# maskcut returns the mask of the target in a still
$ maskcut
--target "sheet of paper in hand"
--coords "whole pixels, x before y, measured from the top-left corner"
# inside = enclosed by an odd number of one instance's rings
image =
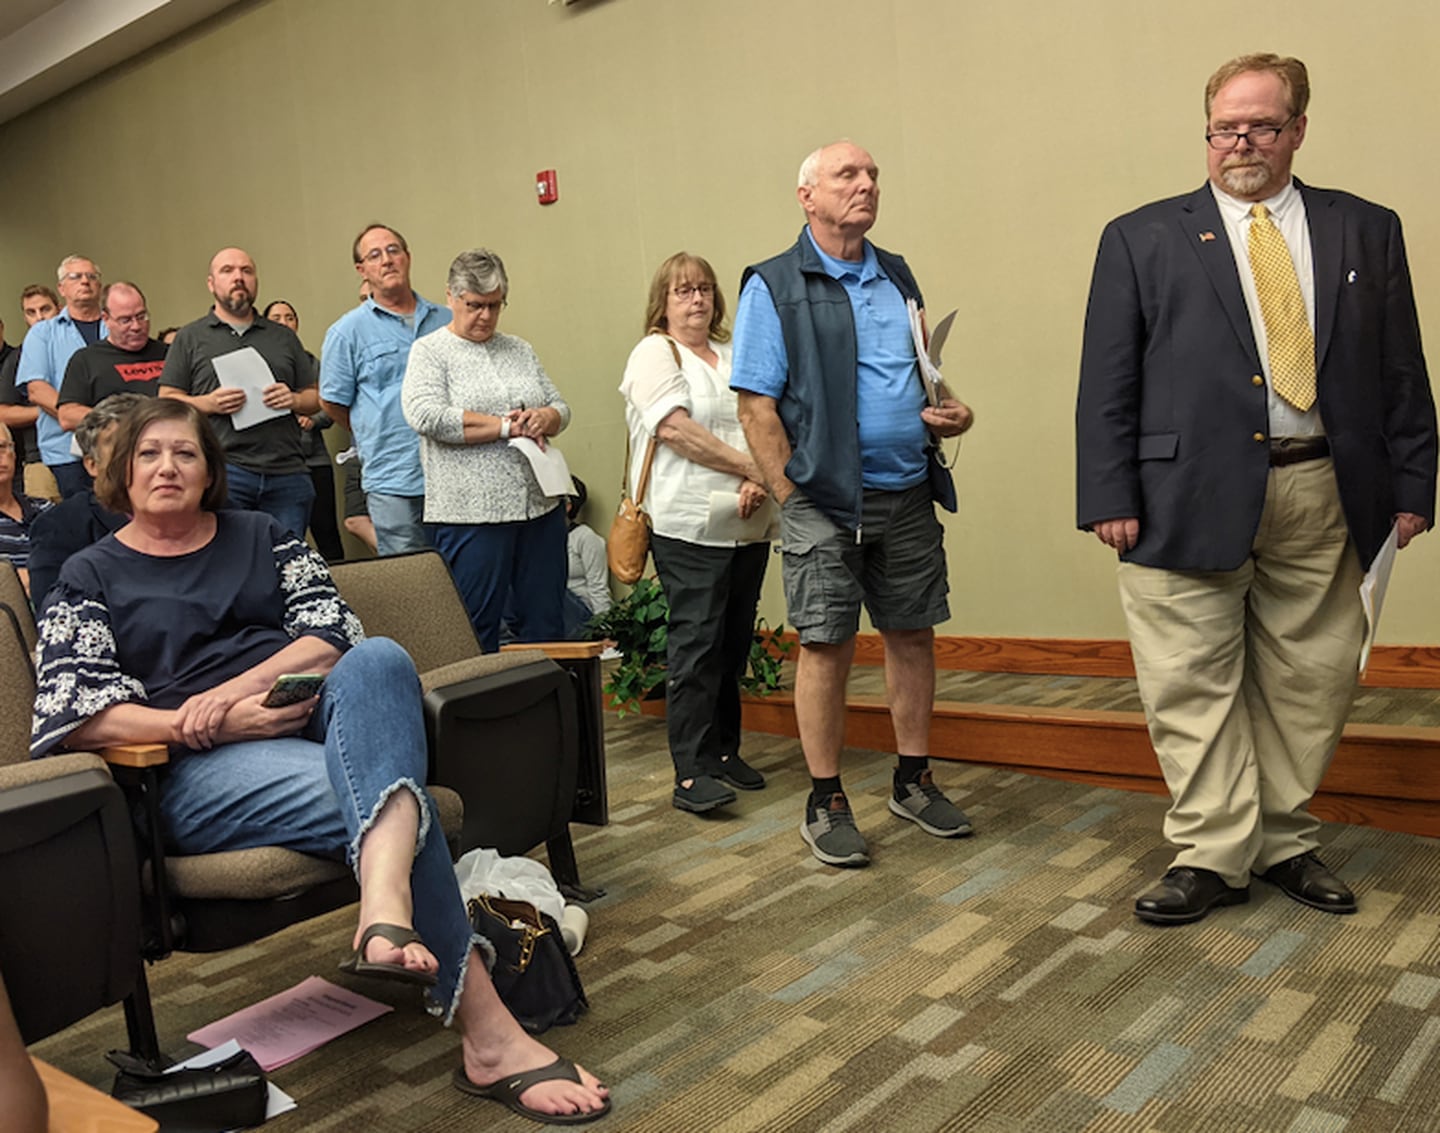
[[[220,387],[241,388],[247,395],[243,405],[230,416],[235,430],[244,430],[270,419],[291,414],[291,409],[272,409],[263,403],[263,390],[276,383],[276,378],[262,356],[252,347],[247,346],[227,354],[218,356],[212,361]]]

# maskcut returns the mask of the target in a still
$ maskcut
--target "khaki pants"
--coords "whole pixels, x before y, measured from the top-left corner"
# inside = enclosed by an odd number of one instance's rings
[[[1357,591],[1363,574],[1342,515],[1331,460],[1323,459],[1270,469],[1265,505],[1248,562],[1227,572],[1177,572],[1121,563],[1119,585],[1149,730],[1172,800],[1163,833],[1179,849],[1173,864],[1214,870],[1234,887],[1248,883],[1249,875],[1318,846],[1318,822],[1306,809],[1329,765],[1352,703],[1365,618]]]

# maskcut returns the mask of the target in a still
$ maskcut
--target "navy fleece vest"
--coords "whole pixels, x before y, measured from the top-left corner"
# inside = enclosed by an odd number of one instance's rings
[[[859,528],[863,493],[857,412],[857,376],[858,352],[852,307],[843,285],[826,273],[822,262],[803,229],[795,245],[781,254],[745,270],[741,286],[756,272],[769,288],[780,321],[788,362],[787,384],[776,406],[793,451],[785,473],[825,515],[849,531]],[[902,257],[874,247],[880,269],[905,297],[924,307],[918,285]]]

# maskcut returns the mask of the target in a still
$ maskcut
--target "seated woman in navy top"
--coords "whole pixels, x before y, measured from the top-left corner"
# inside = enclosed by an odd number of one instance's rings
[[[407,654],[389,639],[365,639],[359,621],[339,596],[322,559],[264,513],[225,510],[224,457],[205,417],[182,400],[156,398],[124,419],[96,488],[102,504],[131,515],[130,523],[66,561],[41,617],[32,756],[123,741],[168,743],[175,754],[162,785],[161,804],[171,851],[189,854],[275,845],[311,854],[348,857],[361,885],[360,913],[350,970],[430,985],[437,1013],[462,1025],[464,1061],[454,1084],[538,1119],[588,1120],[608,1112],[607,1092],[596,1079],[527,1036],[500,1001],[488,975],[491,944],[472,932],[424,781],[427,758],[418,678]],[[326,673],[320,695],[285,707],[264,707],[266,695],[280,673]]]
[[[19,466],[17,447],[8,426],[0,421],[0,559],[15,567],[23,585],[29,590],[28,563],[30,527],[36,517],[52,506],[49,501],[32,498],[16,491],[14,487],[16,471]]]

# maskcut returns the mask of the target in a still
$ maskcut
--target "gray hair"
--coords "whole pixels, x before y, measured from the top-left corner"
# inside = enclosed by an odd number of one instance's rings
[[[828,146],[821,146],[810,153],[802,162],[799,168],[797,187],[815,186],[818,182],[818,171],[821,155]]]
[[[497,254],[483,247],[459,253],[450,266],[447,281],[447,288],[450,294],[457,297],[465,293],[484,295],[500,290],[502,298],[508,298],[508,281],[503,262]]]
[[[95,456],[95,447],[101,434],[109,427],[118,423],[138,405],[150,400],[146,395],[122,392],[106,396],[86,415],[74,431],[74,436],[83,456],[91,457]]]
[[[814,150],[802,161],[798,176],[798,187],[815,186],[818,182],[821,157],[824,151],[835,146],[843,144],[856,145],[850,137],[841,137]]]
[[[57,282],[64,282],[66,273],[71,264],[82,261],[90,263],[98,275],[102,274],[99,266],[89,257],[75,252],[66,256],[57,267]]]

